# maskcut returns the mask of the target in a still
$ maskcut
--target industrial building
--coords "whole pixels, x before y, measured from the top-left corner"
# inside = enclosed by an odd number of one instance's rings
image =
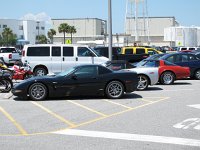
[[[169,41],[164,41],[164,29],[170,27],[174,27],[179,26],[179,24],[176,20],[175,17],[147,17],[149,18],[138,17],[137,20],[134,18],[126,18],[125,27],[125,34],[126,34],[128,38],[127,40],[138,43],[142,45],[158,45],[160,46],[164,45],[168,45],[170,44]],[[137,29],[136,27],[137,25]],[[137,39],[136,37],[137,35]]]
[[[52,19],[52,22],[53,28],[56,32],[56,34],[54,37],[54,43],[63,43],[63,39],[64,37],[63,33],[59,33],[58,29],[61,23],[66,23],[71,26],[73,26],[76,28],[76,32],[77,33],[73,34],[73,43],[76,43],[82,41],[91,41],[100,40],[104,40],[105,36],[107,33],[107,21],[105,20],[100,19],[96,18],[79,18],[75,19]],[[66,40],[70,40],[70,34],[66,34]]]
[[[15,34],[17,35],[18,43],[19,45],[23,45],[28,43],[33,44],[34,44],[38,41],[36,41],[36,36],[41,35],[46,35],[45,28],[45,22],[43,21],[24,20],[9,19],[0,19],[0,35],[3,32],[4,28],[10,28],[12,30],[13,34]]]

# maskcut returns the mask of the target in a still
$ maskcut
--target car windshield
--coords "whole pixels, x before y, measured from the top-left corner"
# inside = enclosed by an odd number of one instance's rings
[[[97,51],[90,47],[88,48],[95,53],[98,57],[102,57],[101,56]]]
[[[144,60],[142,61],[137,64],[137,67],[158,67],[158,62],[154,60]]]
[[[76,69],[76,67],[74,67],[67,69],[67,70],[56,75],[57,76],[65,76],[75,71]]]

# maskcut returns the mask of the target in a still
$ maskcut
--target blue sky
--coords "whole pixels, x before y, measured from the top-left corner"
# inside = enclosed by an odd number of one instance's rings
[[[0,10],[0,18],[19,19],[28,14],[36,15],[42,13],[51,18],[57,19],[64,18],[98,18],[107,20],[108,12],[108,0],[0,0],[1,7]],[[200,5],[200,0],[148,0],[148,13],[150,17],[165,17],[174,16],[177,20],[182,26],[192,26],[190,25],[200,26],[200,13],[199,9]],[[124,25],[126,6],[126,0],[112,0],[113,26],[113,33],[124,33]]]

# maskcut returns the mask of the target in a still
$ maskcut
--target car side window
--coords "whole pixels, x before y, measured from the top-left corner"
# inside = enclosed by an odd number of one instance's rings
[[[34,56],[39,57],[46,56],[50,56],[50,47],[49,46],[47,47],[28,47],[27,52],[27,56]]]
[[[182,55],[182,62],[187,62],[188,60],[188,55]]]
[[[84,57],[91,56],[89,57],[94,56],[92,52],[86,47],[78,47],[78,56]]]
[[[133,49],[131,48],[126,48],[125,50],[125,54],[133,54]]]
[[[61,56],[61,47],[52,47],[52,56],[56,57],[57,56]]]
[[[98,75],[97,74],[97,67],[95,66],[89,66],[87,67],[82,67],[78,69],[75,73],[75,75],[79,78],[90,77]]]
[[[196,58],[194,55],[188,55],[188,59],[189,61],[193,61],[197,59]]]
[[[112,71],[110,69],[100,66],[98,68],[98,73],[99,75],[111,73]]]
[[[74,51],[73,47],[63,47],[63,56],[74,56]]]
[[[145,49],[143,48],[136,48],[136,54],[145,54]]]
[[[166,60],[172,63],[174,62],[174,56],[171,56],[166,59]]]

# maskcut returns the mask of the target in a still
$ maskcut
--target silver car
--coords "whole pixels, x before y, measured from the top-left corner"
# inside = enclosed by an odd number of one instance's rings
[[[147,67],[149,66],[140,66],[140,67],[128,69],[124,69],[126,70],[133,71],[137,72],[138,76],[138,85],[137,89],[139,90],[143,90],[147,89],[149,85],[154,85],[158,83],[159,78],[158,67],[151,66]]]

